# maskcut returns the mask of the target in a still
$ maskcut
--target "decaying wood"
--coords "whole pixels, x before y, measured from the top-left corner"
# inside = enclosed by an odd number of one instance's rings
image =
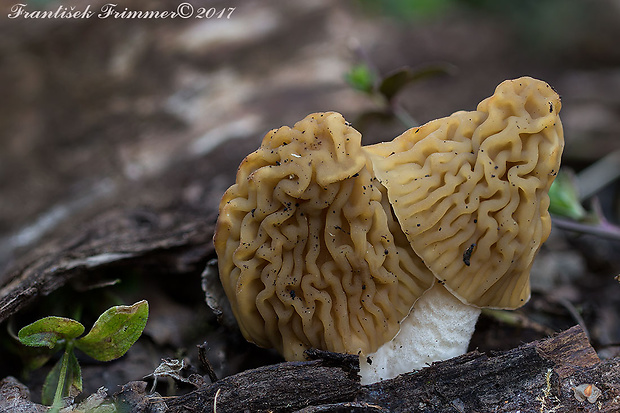
[[[221,379],[214,384],[168,402],[169,411],[174,412],[190,411],[219,412],[242,412],[246,410],[251,412],[270,411],[294,411],[305,406],[352,401],[360,387],[355,373],[340,366],[334,366],[322,360],[315,360],[306,362],[290,362],[273,365],[251,370]]]
[[[158,267],[174,268],[176,275],[191,271],[200,272],[208,258],[214,254],[211,240],[213,235],[215,215],[210,218],[200,214],[183,211],[160,211],[156,213],[144,210],[114,210],[101,216],[61,241],[57,240],[34,251],[22,260],[23,264],[14,271],[0,278],[0,323],[40,296],[48,294],[81,275],[93,276],[98,270],[114,266],[126,266],[136,268],[150,261],[156,261]]]
[[[616,411],[620,406],[620,392],[614,386],[620,383],[620,371],[613,377],[607,376],[609,364],[601,362],[581,329],[576,327],[548,340],[534,342],[509,351],[490,355],[473,352],[444,363],[436,364],[417,373],[402,376],[388,382],[363,387],[358,398],[394,412],[407,411],[413,406],[421,411],[436,412],[509,412],[588,411]],[[607,396],[598,400],[596,404],[580,402],[575,398],[572,388],[583,383],[591,383],[607,391]],[[610,363],[620,368],[620,359]]]
[[[47,407],[33,403],[30,399],[30,392],[28,388],[19,382],[13,377],[7,377],[0,380],[0,412],[25,413],[42,413],[48,411]]]
[[[515,349],[494,354],[483,354],[475,351],[456,358],[435,364],[422,370],[368,386],[361,386],[356,373],[356,357],[326,358],[304,362],[290,362],[255,369],[231,376],[182,396],[167,401],[169,412],[225,412],[412,412],[616,412],[620,411],[620,359],[600,361],[580,327],[574,327],[554,337],[526,344]],[[584,384],[593,384],[592,389],[600,389],[600,395],[590,401],[576,397],[575,389]]]

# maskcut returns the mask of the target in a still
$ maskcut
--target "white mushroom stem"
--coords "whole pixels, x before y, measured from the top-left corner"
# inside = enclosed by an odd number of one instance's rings
[[[444,360],[461,355],[466,352],[478,318],[481,313],[480,309],[463,303],[451,294],[442,284],[436,283],[433,287],[424,293],[415,304],[413,309],[407,317],[402,321],[400,330],[393,340],[382,345],[376,352],[366,356],[360,356],[360,372],[362,384],[369,384],[383,380],[393,378],[400,374],[420,369],[436,361]]]

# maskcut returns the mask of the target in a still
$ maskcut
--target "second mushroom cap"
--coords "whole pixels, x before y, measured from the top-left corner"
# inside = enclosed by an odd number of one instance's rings
[[[529,273],[534,257],[551,230],[548,190],[559,168],[563,144],[562,126],[558,115],[561,105],[559,95],[545,82],[528,77],[502,82],[493,95],[480,103],[476,111],[462,111],[409,130],[390,142],[364,147],[372,161],[374,173],[387,189],[389,200],[401,226],[415,251],[441,282],[462,301],[475,306],[513,309],[522,306],[530,297]]]

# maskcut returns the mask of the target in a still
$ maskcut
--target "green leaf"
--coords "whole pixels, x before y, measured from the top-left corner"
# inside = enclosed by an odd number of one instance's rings
[[[81,369],[73,351],[70,350],[65,352],[61,358],[47,375],[43,386],[42,395],[42,402],[46,405],[52,405],[55,401],[56,395],[60,390],[60,397],[77,396],[82,390],[82,378]],[[62,385],[62,389],[58,388]]]
[[[410,67],[404,67],[396,70],[384,77],[379,86],[379,91],[389,102],[406,86],[410,84],[423,79],[441,75],[451,74],[455,71],[455,67],[447,64],[436,64],[417,69],[413,69]]]
[[[374,87],[376,77],[371,69],[367,65],[363,64],[358,64],[353,67],[349,72],[345,74],[345,79],[353,88],[361,91],[367,93],[371,93]]]
[[[21,343],[28,346],[54,348],[58,341],[63,339],[68,340],[78,337],[84,332],[84,326],[80,323],[72,319],[60,317],[50,316],[36,321],[22,328],[18,333],[18,338]]]
[[[140,336],[146,324],[148,317],[148,302],[144,300],[130,306],[116,306],[109,309],[102,314],[88,334],[80,339],[76,340],[76,347],[92,357],[100,361],[107,361],[115,359],[124,355]]]
[[[550,201],[549,212],[556,215],[568,217],[577,220],[584,219],[586,212],[579,201],[576,187],[571,173],[561,170],[560,172],[551,186],[549,192]]]

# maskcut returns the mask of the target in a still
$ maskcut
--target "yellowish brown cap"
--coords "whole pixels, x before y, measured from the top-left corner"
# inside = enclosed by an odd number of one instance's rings
[[[530,298],[529,274],[534,257],[550,233],[551,223],[548,211],[549,201],[548,190],[558,171],[564,142],[561,122],[558,115],[562,104],[558,95],[547,83],[528,77],[502,82],[493,95],[480,103],[476,111],[462,111],[409,130],[392,141],[365,147],[371,159],[376,176],[387,189],[390,203],[413,249],[441,282],[463,302],[479,307],[518,308]]]
[[[305,349],[312,347],[338,352],[369,354],[394,337],[416,299],[435,282],[433,275],[413,253],[392,212],[383,188],[373,177],[368,159],[361,147],[361,136],[336,112],[310,114],[292,128],[284,127],[266,134],[260,148],[248,156],[239,167],[236,182],[225,194],[221,202],[214,241],[219,263],[220,277],[242,332],[248,340],[265,347],[275,347],[289,360],[301,360]]]

